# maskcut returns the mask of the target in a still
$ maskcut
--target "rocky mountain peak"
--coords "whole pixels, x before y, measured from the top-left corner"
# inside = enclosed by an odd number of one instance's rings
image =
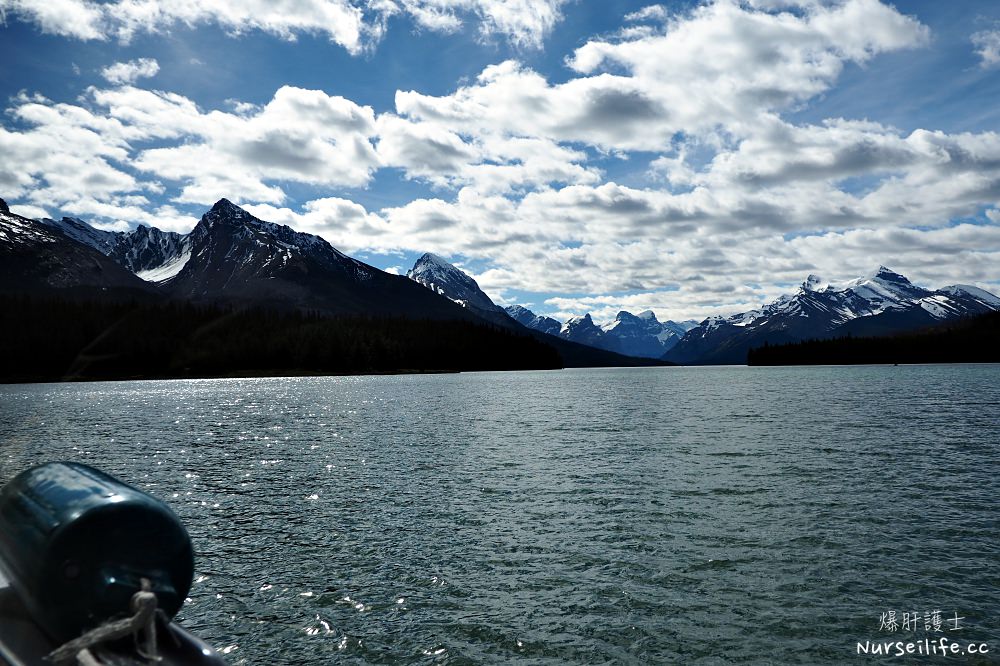
[[[901,275],[882,265],[872,274],[872,279],[877,279],[904,284],[911,284],[909,280],[905,276]]]
[[[210,210],[204,214],[198,226],[203,226],[212,227],[217,221],[228,225],[236,226],[245,225],[257,221],[257,219],[244,209],[234,204],[227,199],[223,198],[216,202]]]
[[[240,207],[234,204],[229,200],[225,198],[222,198],[213,205],[209,212],[220,214],[230,214],[243,213],[247,212]]]
[[[407,277],[431,290],[473,310],[494,314],[503,312],[482,290],[473,278],[440,256],[428,252],[423,254],[415,263],[412,269],[407,272]]]

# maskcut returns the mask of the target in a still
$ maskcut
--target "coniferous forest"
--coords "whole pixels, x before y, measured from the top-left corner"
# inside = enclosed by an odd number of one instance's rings
[[[854,337],[850,336],[778,345],[766,345],[749,350],[747,365],[829,365],[874,364],[949,363],[1000,363],[1000,311],[991,313],[950,322],[945,325],[899,335],[883,337]]]
[[[0,295],[0,382],[118,379],[463,371],[562,368],[562,361],[555,349],[531,337],[488,325],[468,322],[364,317],[332,317],[301,312],[207,306],[175,301],[125,300],[61,300],[42,296]]]

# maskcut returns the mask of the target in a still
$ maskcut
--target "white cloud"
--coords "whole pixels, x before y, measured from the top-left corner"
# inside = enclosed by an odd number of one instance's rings
[[[147,58],[123,62],[118,62],[103,69],[100,75],[113,84],[133,84],[140,78],[147,78],[155,76],[159,71],[159,64],[155,59]]]
[[[308,201],[302,208],[301,212],[286,208],[266,204],[250,205],[244,207],[254,215],[262,219],[291,226],[299,230],[322,236],[344,252],[353,252],[363,249],[380,248],[380,238],[392,233],[385,219],[378,215],[368,212],[362,205],[349,200],[333,197]]]
[[[184,203],[210,204],[224,196],[243,201],[280,202],[286,195],[274,182],[287,181],[336,187],[365,185],[380,161],[370,140],[376,130],[373,110],[321,92],[283,86],[265,106],[235,114],[221,111],[202,112],[191,100],[179,95],[125,86],[109,90],[90,89],[85,97],[86,105],[56,104],[42,97],[19,96],[8,113],[29,128],[17,132],[0,127],[0,149],[6,158],[0,166],[0,189],[10,197],[27,196],[34,205],[64,204],[79,212],[117,219],[145,220],[138,207],[122,208],[117,199],[144,191],[162,193],[165,182],[181,188],[174,200]],[[142,149],[142,143],[154,139],[166,145]]]
[[[196,224],[197,218],[181,213],[174,207],[169,205],[153,207],[148,199],[142,196],[128,195],[105,198],[101,200],[86,196],[79,197],[63,203],[60,207],[88,220],[97,219],[95,226],[110,230],[124,230],[133,227],[139,223],[169,231],[187,232]]]
[[[34,23],[45,33],[86,40],[105,39],[102,29],[103,11],[100,5],[82,0],[0,0],[0,16],[9,14]]]
[[[990,283],[1000,259],[1000,134],[898,129],[876,122],[836,118],[811,124],[789,122],[787,115],[833,87],[845,63],[865,63],[879,53],[926,44],[927,28],[876,0],[813,1],[807,0],[716,1],[674,14],[657,5],[627,17],[644,23],[584,44],[569,57],[568,77],[556,83],[514,60],[492,65],[448,95],[398,90],[395,112],[378,115],[370,108],[322,91],[282,86],[264,105],[227,100],[222,109],[202,109],[186,96],[129,85],[89,90],[77,104],[63,104],[22,94],[7,110],[19,129],[0,126],[0,191],[28,206],[59,208],[114,224],[139,221],[184,230],[195,221],[169,205],[150,210],[150,195],[165,193],[168,201],[206,205],[223,196],[245,203],[256,216],[322,235],[346,252],[431,251],[485,261],[488,267],[475,276],[487,293],[546,292],[538,311],[612,318],[618,309],[652,309],[663,318],[687,319],[757,307],[817,272],[833,280],[855,277],[884,263],[931,287],[953,282]],[[486,36],[502,34],[518,45],[533,46],[557,21],[562,2],[533,3],[533,14],[504,13],[527,4],[485,0],[386,0],[368,5],[354,46],[360,49],[374,13],[387,17],[409,13],[427,30],[454,30],[474,16]],[[305,184],[329,191],[366,185],[386,166],[433,185],[435,195],[379,211],[330,195],[296,206],[286,204],[289,184]],[[617,158],[634,160],[634,173],[651,172],[649,181],[616,182],[605,174]],[[297,26],[254,28],[292,36],[307,29],[303,17],[326,2],[303,0]],[[176,9],[172,15],[135,19],[133,29],[161,29],[189,9]],[[981,224],[953,224],[963,217],[977,217]]]
[[[203,113],[187,98],[131,88],[94,92],[96,101],[108,107],[108,115],[124,123],[131,138],[186,138],[182,144],[139,151],[133,164],[137,169],[183,185],[178,201],[207,204],[225,196],[245,201],[281,202],[285,194],[270,181],[287,181],[330,186],[363,186],[380,162],[370,139],[375,131],[374,111],[343,98],[316,91],[285,86],[277,90],[272,100],[258,110],[241,106],[238,113],[215,111]]]
[[[473,85],[465,87],[446,97],[432,97],[414,91],[396,92],[397,112],[412,119],[441,124],[456,132],[478,135],[541,137],[563,142],[582,142],[605,149],[652,149],[669,146],[671,133],[668,109],[652,98],[630,78],[605,74],[594,77],[572,79],[564,84],[550,85],[543,77],[512,60],[484,69]]]
[[[665,20],[669,15],[667,8],[662,5],[650,5],[636,11],[626,14],[624,20],[628,22],[637,21],[660,20]]]
[[[540,48],[542,40],[561,18],[561,8],[569,0],[401,0],[403,6],[421,26],[429,29],[448,32],[455,30],[462,24],[461,13],[469,13],[477,16],[480,22],[480,30],[483,35],[499,34],[518,46]]]
[[[1000,30],[980,31],[971,36],[971,41],[975,47],[975,51],[979,56],[981,60],[981,67],[988,68],[1000,64]]]
[[[203,0],[199,2],[166,2],[162,0],[113,0],[109,2],[96,2],[92,0],[0,0],[0,9],[21,19],[36,23],[44,32],[87,40],[115,38],[127,43],[136,33],[158,33],[180,24],[190,26],[211,22],[235,33],[259,30],[292,40],[299,33],[325,33],[330,40],[355,53],[362,49],[365,27],[363,9],[347,0]]]
[[[235,34],[258,30],[292,41],[300,34],[322,34],[351,53],[358,54],[382,38],[390,16],[405,13],[423,28],[446,32],[459,29],[465,16],[474,16],[483,35],[498,34],[515,45],[537,47],[561,17],[560,8],[567,0],[382,0],[211,0],[172,2],[161,0],[113,0],[106,2],[91,0],[0,0],[0,12],[34,23],[44,32],[84,40],[104,40],[112,38],[128,43],[138,33],[161,33],[179,25],[215,24]]]
[[[47,209],[41,207],[28,204],[24,204],[22,205],[14,205],[10,206],[10,211],[15,214],[30,219],[38,219],[51,217]]]
[[[457,134],[438,124],[430,123],[414,123],[387,113],[378,119],[379,137],[378,152],[388,164],[404,167],[409,175],[443,182],[466,166],[480,161],[480,153],[475,146],[468,144]]]
[[[719,132],[723,137],[748,133],[761,115],[787,110],[830,88],[846,62],[864,63],[879,53],[925,44],[929,33],[921,24],[874,0],[850,0],[834,5],[821,5],[801,14],[760,12],[727,0],[695,7],[689,14],[669,20],[657,31],[621,39],[589,41],[574,52],[567,64],[580,75],[557,85],[513,60],[486,68],[473,83],[445,96],[431,96],[412,91],[396,93],[396,112],[411,119],[444,124],[450,131],[474,135],[490,134],[543,137],[563,142],[580,142],[610,151],[669,150],[677,133]]]
[[[624,67],[629,73],[633,87],[648,99],[660,103],[669,113],[661,119],[665,131],[689,131],[722,125],[739,132],[745,124],[753,124],[760,113],[783,110],[819,94],[831,85],[847,61],[862,63],[879,53],[921,45],[927,41],[928,31],[918,22],[875,0],[852,0],[830,5],[817,5],[800,14],[754,11],[733,1],[722,0],[696,7],[690,14],[667,21],[661,33],[619,41],[592,41],[577,49],[568,65],[582,74],[593,74],[607,67]]]
[[[0,126],[0,151],[5,157],[0,163],[0,189],[12,198],[29,194],[31,203],[42,206],[83,196],[107,197],[141,189],[138,179],[113,164],[127,159],[129,154],[128,144],[120,137],[120,127],[116,122],[74,105],[54,104],[42,97],[20,95],[14,99],[15,106],[7,111],[10,116],[28,127],[23,131],[12,131]]]
[[[581,164],[587,160],[586,153],[568,148],[548,139],[508,137],[485,133],[469,141],[438,122],[412,122],[392,114],[384,114],[378,118],[378,152],[385,165],[402,167],[409,178],[420,178],[440,187],[460,187],[473,184],[481,193],[508,193],[523,189],[560,183],[597,183],[600,177],[598,170]]]

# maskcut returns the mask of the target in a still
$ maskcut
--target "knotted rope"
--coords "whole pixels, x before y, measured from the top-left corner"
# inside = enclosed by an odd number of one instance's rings
[[[141,590],[133,595],[130,602],[132,617],[108,622],[66,643],[48,655],[48,659],[57,664],[70,664],[75,660],[78,666],[101,666],[100,662],[89,649],[98,645],[132,635],[135,641],[138,654],[149,661],[158,662],[160,658],[158,653],[155,623],[157,607],[157,600],[148,579],[141,578]],[[140,633],[144,634],[145,646],[140,648],[139,637]]]

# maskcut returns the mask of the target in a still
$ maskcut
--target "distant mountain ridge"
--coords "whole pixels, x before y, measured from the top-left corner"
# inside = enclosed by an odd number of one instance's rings
[[[562,325],[559,321],[549,317],[535,315],[533,312],[521,305],[513,305],[505,308],[506,313],[516,321],[526,327],[551,335],[559,335]]]
[[[444,298],[438,297],[403,277],[391,275],[341,253],[322,238],[259,219],[224,198],[207,211],[192,231],[184,235],[143,226],[128,232],[101,231],[76,218],[34,221],[14,215],[5,209],[0,220],[0,246],[5,245],[9,255],[3,282],[10,289],[26,276],[39,275],[33,282],[39,290],[71,287],[84,296],[89,288],[131,289],[157,296],[210,304],[302,310],[324,314],[405,317],[439,320],[480,321],[472,313]]]
[[[504,328],[526,331],[556,348],[568,363],[602,363],[606,365],[658,365],[652,357],[644,357],[617,350],[591,344],[582,336],[572,339],[560,334],[561,325],[554,320],[536,317],[528,310],[520,306],[502,308],[494,303],[472,277],[440,256],[426,252],[415,262],[414,267],[406,274],[410,279],[468,309],[484,319]]]
[[[815,339],[781,345],[767,345],[751,349],[748,355],[748,365],[830,365],[964,363],[1000,363],[1000,310],[957,320],[949,320],[933,326],[886,336],[870,337],[844,336],[819,340]]]
[[[681,325],[670,322],[662,326],[648,310],[641,318],[623,311],[615,321],[603,328],[596,325],[589,315],[572,319],[563,324],[549,317],[539,317],[523,306],[515,305],[502,308],[494,303],[473,278],[440,256],[425,252],[406,275],[411,279],[490,320],[504,326],[514,322],[528,329],[567,341],[616,354],[638,358],[658,358],[678,340],[685,330]]]
[[[981,289],[966,285],[954,285],[934,291],[914,285],[905,277],[881,265],[870,275],[838,285],[825,283],[817,276],[810,274],[795,293],[782,296],[764,307],[726,317],[710,317],[688,332],[663,358],[677,363],[744,363],[749,349],[767,344],[772,345],[850,335],[886,335],[924,327],[938,322],[1000,310],[1000,298]]]
[[[574,317],[562,323],[550,317],[539,316],[520,304],[506,307],[507,314],[526,326],[558,336],[564,339],[622,354],[645,358],[659,358],[679,342],[687,330],[697,325],[695,321],[676,322],[672,321],[660,322],[652,311],[646,310],[637,315],[624,311],[618,313],[615,320],[598,326],[589,313],[579,317]]]
[[[623,310],[618,313],[615,320],[606,324],[601,327],[604,335],[616,340],[617,347],[633,355],[657,358],[677,344],[686,332],[697,323],[692,321],[678,322],[671,321],[659,322],[652,310],[646,310],[635,315]]]
[[[226,303],[312,311],[328,315],[388,316],[443,320],[477,320],[467,310],[420,287],[404,277],[389,274],[342,253],[321,237],[295,230],[290,227],[261,220],[228,200],[222,199],[206,212],[185,239],[190,256],[172,277],[162,282],[163,291],[173,297],[199,302]]]

